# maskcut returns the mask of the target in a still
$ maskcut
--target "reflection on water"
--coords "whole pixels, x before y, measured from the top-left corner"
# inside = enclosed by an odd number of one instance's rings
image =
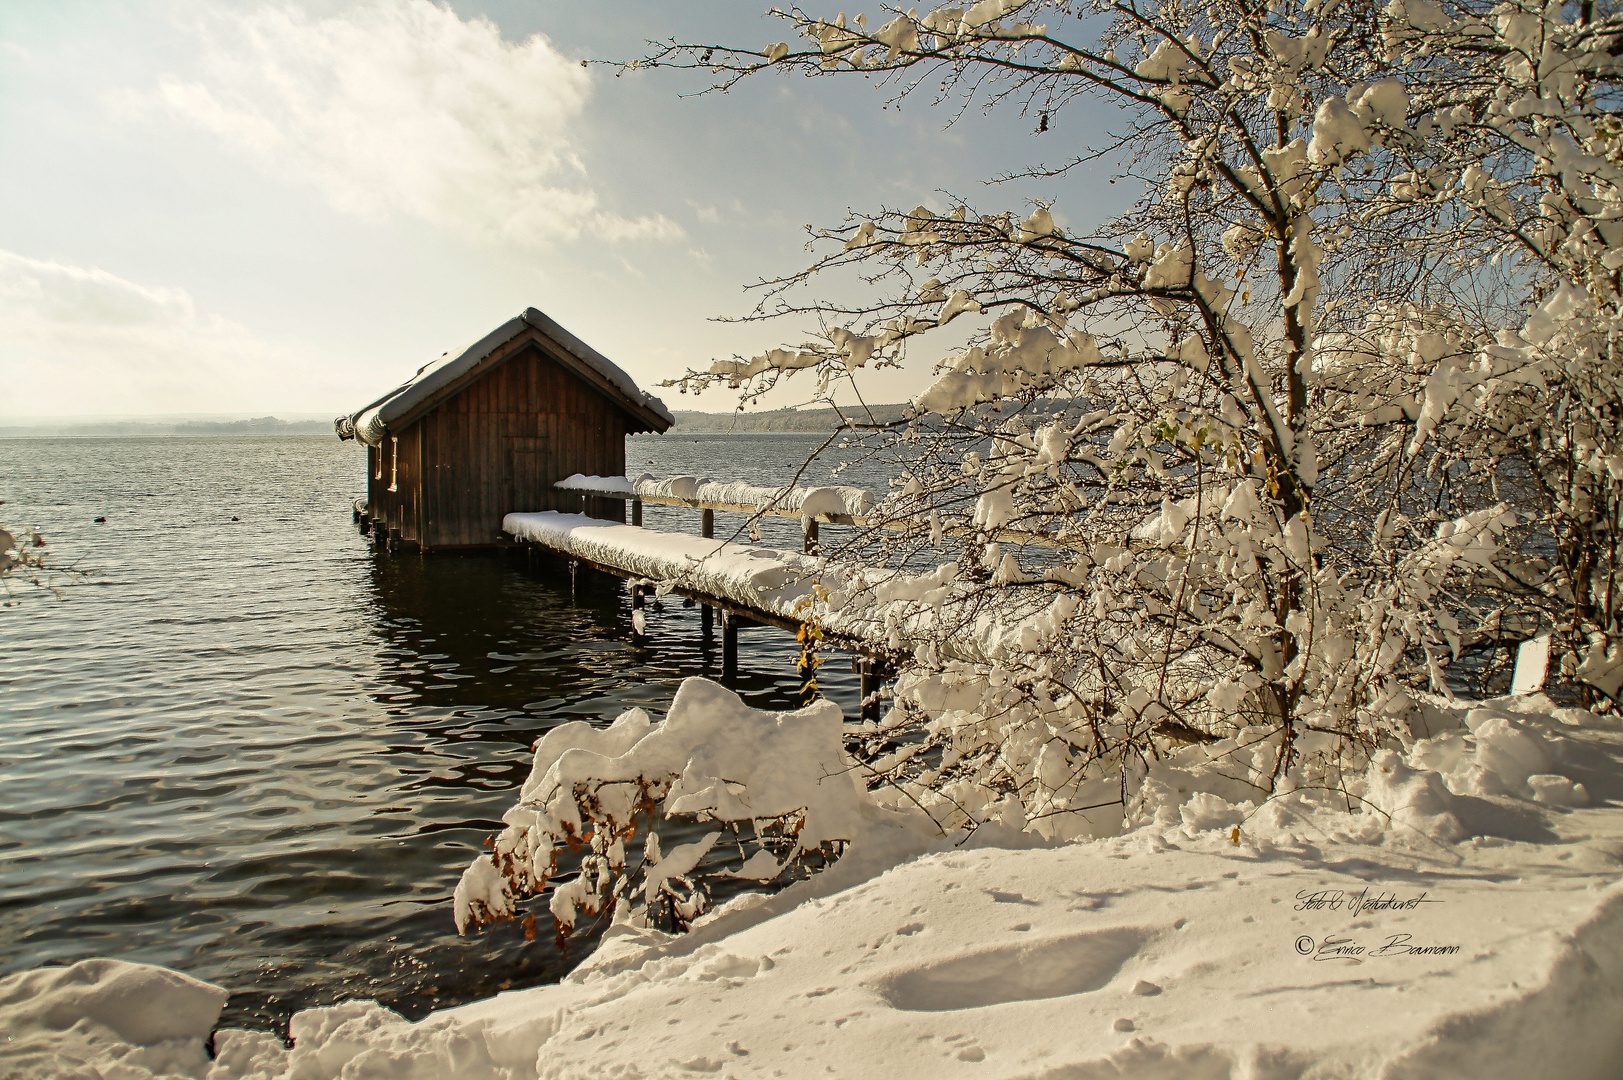
[[[41,527],[59,560],[78,560],[96,573],[61,602],[35,597],[0,613],[7,646],[0,693],[0,973],[108,954],[175,967],[232,989],[225,1023],[269,1026],[297,1009],[350,996],[372,996],[408,1014],[560,976],[590,943],[574,945],[568,958],[506,925],[460,940],[451,925],[448,897],[462,869],[493,829],[528,770],[528,746],[548,727],[573,719],[603,721],[634,705],[659,713],[682,677],[719,668],[699,634],[699,612],[671,597],[649,616],[649,646],[631,645],[629,598],[617,584],[583,578],[578,588],[497,558],[376,556],[349,523],[348,502],[364,485],[362,455],[326,436],[1,440],[3,520]],[[698,472],[763,482],[781,480],[819,440],[797,435],[633,439],[631,466],[663,474]],[[740,691],[755,705],[789,708],[796,688],[793,640],[761,628],[742,635]],[[824,667],[824,691],[854,715],[858,686],[841,664]],[[650,507],[649,526],[693,529],[676,509],[657,518]],[[770,522],[768,541],[793,542],[797,521]]]

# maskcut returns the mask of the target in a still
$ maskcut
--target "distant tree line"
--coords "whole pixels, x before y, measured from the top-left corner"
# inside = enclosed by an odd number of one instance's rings
[[[69,422],[0,426],[0,437],[115,436],[250,434],[327,434],[331,432],[331,422],[322,420],[286,421],[272,416],[232,421],[145,422],[141,421]]]
[[[909,406],[904,403],[845,409],[826,408],[814,409],[782,409],[752,413],[711,413],[678,410],[674,412],[676,422],[671,430],[676,433],[777,432],[832,432],[848,423],[884,425],[897,422],[906,416]]]

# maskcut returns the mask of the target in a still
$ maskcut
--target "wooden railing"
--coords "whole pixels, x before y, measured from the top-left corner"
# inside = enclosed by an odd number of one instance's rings
[[[931,527],[915,518],[896,519],[880,515],[823,514],[803,515],[801,511],[769,505],[743,504],[660,495],[648,495],[614,489],[586,488],[576,484],[554,484],[555,490],[581,495],[583,511],[586,497],[621,499],[631,503],[631,524],[642,526],[642,503],[694,508],[703,511],[703,538],[713,538],[715,510],[755,515],[803,519],[803,550],[811,554],[818,545],[818,522],[865,528],[877,528],[909,535],[927,534]],[[1082,539],[1016,529],[979,530],[961,527],[945,527],[942,534],[964,540],[980,536],[995,542],[1083,551],[1092,545]]]

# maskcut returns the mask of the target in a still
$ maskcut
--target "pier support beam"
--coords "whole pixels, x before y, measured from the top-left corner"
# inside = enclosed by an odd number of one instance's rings
[[[885,680],[895,674],[894,670],[886,659],[878,656],[857,654],[851,657],[852,672],[860,675],[860,688],[862,701],[860,718],[865,721],[879,721],[882,711],[882,705],[878,696]]]
[[[819,522],[814,518],[807,517],[803,522],[803,553],[808,554],[816,554],[819,547]]]
[[[853,657],[853,665],[860,674],[860,689],[862,700],[860,717],[865,721],[871,720],[876,722],[880,719],[881,707],[877,696],[883,682],[883,668],[880,662],[870,657]]]
[[[639,527],[643,526],[643,503],[639,498],[632,500],[631,516],[632,518],[631,525]]]
[[[738,631],[742,620],[736,615],[725,610],[721,612],[723,649],[722,675],[724,684],[730,684],[736,681],[738,670]]]
[[[632,588],[633,632],[633,640],[635,644],[645,645],[647,641],[647,636],[644,630],[637,627],[637,618],[635,613],[646,609],[645,589],[649,587],[636,583]]]
[[[702,630],[702,638],[707,641],[712,637],[715,611],[710,605],[704,605],[701,612]],[[713,539],[714,533],[714,511],[706,508],[702,511],[701,528],[701,537],[705,539]],[[734,637],[734,651],[736,654],[736,631]]]

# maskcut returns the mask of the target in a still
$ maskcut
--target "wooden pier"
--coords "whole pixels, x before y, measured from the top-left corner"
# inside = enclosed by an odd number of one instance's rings
[[[806,624],[760,605],[753,605],[678,581],[668,582],[668,591],[701,607],[701,635],[712,640],[719,622],[722,654],[722,682],[730,684],[737,680],[739,630],[754,627],[770,627],[800,635]],[[581,572],[594,572],[630,582],[633,612],[646,610],[647,597],[656,592],[656,585],[628,560],[592,558],[534,538],[510,534],[501,548],[511,556],[522,555],[532,568],[540,558],[568,573],[572,584]],[[710,502],[662,496],[641,496],[614,491],[559,487],[559,491],[580,498],[583,510],[590,506],[586,499],[620,499],[630,502],[632,523],[582,516],[577,520],[584,526],[642,530],[642,502],[695,508],[700,511],[700,540],[714,541],[716,510],[788,517],[800,517],[799,512],[726,502]],[[824,630],[819,643],[852,654],[852,671],[861,677],[862,719],[879,719],[879,690],[895,667],[878,643]],[[361,532],[371,536],[379,550],[398,552],[406,550],[385,519],[370,517],[365,500],[354,501],[354,519]],[[815,554],[819,541],[818,520],[840,524],[863,524],[858,516],[839,514],[825,514],[808,517],[803,532],[803,553]],[[804,682],[813,672],[804,667],[798,672]],[[632,636],[646,642],[646,635],[637,627]],[[761,545],[750,545],[755,551],[764,550]]]

